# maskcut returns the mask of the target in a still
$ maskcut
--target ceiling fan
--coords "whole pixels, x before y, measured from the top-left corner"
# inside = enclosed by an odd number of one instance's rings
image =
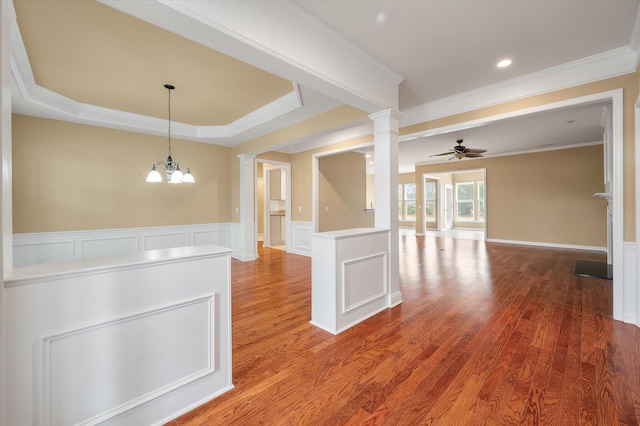
[[[432,155],[429,157],[440,156],[444,156],[449,155],[451,156],[448,160],[455,158],[461,159],[466,157],[469,158],[477,158],[482,157],[482,153],[487,151],[483,149],[473,149],[467,148],[461,144],[464,140],[460,139],[456,141],[458,145],[446,152],[438,154]]]

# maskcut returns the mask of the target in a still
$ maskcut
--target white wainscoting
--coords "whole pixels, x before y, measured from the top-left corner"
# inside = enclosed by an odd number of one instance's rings
[[[390,294],[389,281],[389,231],[375,228],[360,228],[312,234],[312,324],[334,334],[337,334],[389,307]]]
[[[291,240],[291,252],[300,255],[311,256],[311,242],[312,222],[292,221],[291,224],[292,233]]]
[[[98,230],[17,234],[13,234],[14,262],[14,269],[47,262],[107,255],[136,253],[141,251],[210,244],[236,249],[237,245],[233,237],[234,224],[228,223],[207,224]],[[236,257],[235,250],[232,256]]]
[[[7,378],[12,390],[7,396],[8,424],[15,426],[42,425],[46,426],[106,424],[124,426],[163,424],[232,388],[231,375],[231,325],[230,250],[211,244],[121,255],[80,259],[63,262],[41,264],[14,270],[5,280],[7,331]]]
[[[347,314],[368,303],[383,298],[388,294],[387,287],[387,271],[388,257],[386,252],[382,252],[359,258],[352,259],[342,262],[342,314]]]
[[[214,372],[216,347],[212,324],[216,324],[214,308],[214,293],[204,297],[181,303],[56,334],[42,337],[43,355],[43,416],[44,424],[56,425],[93,424],[109,419]],[[96,392],[99,388],[101,397],[96,399]]]

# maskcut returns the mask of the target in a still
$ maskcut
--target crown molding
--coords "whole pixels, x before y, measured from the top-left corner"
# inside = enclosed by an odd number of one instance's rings
[[[630,47],[624,47],[568,63],[485,87],[431,102],[402,111],[404,116],[401,120],[401,127],[407,126],[516,100],[622,75],[635,72],[639,54]]]
[[[35,80],[21,34],[18,26],[13,2],[3,2],[10,12],[11,20],[11,71],[13,79],[12,93],[15,113],[122,130],[161,135],[166,134],[166,120],[79,102],[38,85]],[[287,114],[303,106],[298,84],[292,83],[292,91],[266,105],[227,125],[215,126],[198,126],[172,121],[172,133],[176,138],[228,146],[241,143],[230,139]]]
[[[327,131],[305,136],[304,137],[289,141],[279,146],[269,148],[269,150],[290,154],[294,154],[331,145],[361,137],[370,136],[373,134],[373,122],[368,119],[362,119],[357,122],[347,124],[338,128],[332,128]]]

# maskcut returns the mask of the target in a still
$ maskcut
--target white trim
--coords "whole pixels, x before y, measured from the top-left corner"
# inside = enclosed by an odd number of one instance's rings
[[[257,162],[263,163],[263,178],[265,194],[269,193],[270,188],[267,188],[267,181],[264,167],[264,163],[276,165],[274,168],[284,169],[285,175],[285,252],[291,252],[292,221],[291,218],[291,189],[292,185],[291,178],[291,162],[286,162],[255,157],[255,162],[254,169],[257,173]],[[258,240],[257,207],[257,198],[256,177],[254,177],[254,208],[256,221],[255,228],[256,238],[255,236],[256,245]],[[265,197],[264,204],[264,218],[265,222],[264,233],[264,241],[270,240],[270,236],[267,232],[267,227],[266,223],[268,216],[267,200]]]
[[[624,260],[624,209],[624,153],[623,118],[624,114],[623,95],[623,89],[617,89],[613,91],[603,93],[609,93],[612,101],[612,138],[606,142],[612,144],[612,157],[611,161],[612,167],[612,177],[611,193],[613,198],[612,205],[612,215],[613,229],[612,233],[613,257],[613,316],[615,320],[624,320],[624,289],[626,282]]]
[[[640,289],[637,284],[638,282],[638,276],[637,265],[635,261],[638,255],[637,243],[624,242],[624,277],[626,278],[623,290],[624,297],[623,316],[622,321],[640,326],[640,318],[638,306],[638,299],[640,299]]]
[[[635,173],[634,177],[635,183],[635,238],[636,244],[640,243],[640,169],[639,171],[640,163],[640,95],[636,100],[634,107],[634,123],[635,131],[634,136],[635,158]],[[635,308],[636,314],[636,320],[635,324],[640,327],[640,274],[636,274],[634,282],[634,287],[638,290],[636,296],[636,304]],[[636,250],[635,265],[640,265],[640,250]]]
[[[508,240],[502,239],[498,239],[488,238],[484,241],[492,243],[508,244],[521,245],[543,247],[563,249],[580,250],[591,251],[606,252],[606,247],[589,246],[568,244],[552,243],[529,241]]]
[[[210,244],[232,248],[237,248],[239,243],[233,238],[235,223],[213,223],[207,224],[111,229],[13,234],[13,254],[15,267],[19,268],[45,262],[76,259],[91,257],[86,250],[90,243],[95,247],[94,255],[108,255],[134,253],[151,249]],[[156,247],[147,247],[148,237],[156,238]],[[176,244],[176,236],[183,238],[182,244]],[[232,256],[239,259],[239,251],[235,249]]]

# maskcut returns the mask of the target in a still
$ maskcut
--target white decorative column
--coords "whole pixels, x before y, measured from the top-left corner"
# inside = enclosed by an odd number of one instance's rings
[[[237,256],[240,260],[247,261],[258,259],[257,251],[256,232],[256,228],[253,205],[255,197],[255,190],[254,161],[255,155],[245,154],[237,154],[240,161],[240,228],[239,237],[237,241],[239,245],[235,247]]]
[[[398,153],[400,113],[391,109],[374,113],[369,116],[374,123],[375,187],[375,228],[389,229],[389,250],[390,256],[389,281],[389,308],[402,303],[402,297],[399,286],[399,230],[398,207]]]
[[[11,271],[13,263],[12,238],[12,232],[11,147],[11,90],[10,25],[11,19],[16,19],[9,9],[10,3],[3,1],[0,7],[0,16],[1,20],[0,31],[0,142],[1,157],[0,159],[2,172],[1,177],[1,193],[0,214],[2,246],[0,250],[0,258],[2,273],[0,280],[0,426],[7,425],[6,413],[7,409],[6,374],[7,369],[6,356],[6,308],[4,282],[4,277]]]

